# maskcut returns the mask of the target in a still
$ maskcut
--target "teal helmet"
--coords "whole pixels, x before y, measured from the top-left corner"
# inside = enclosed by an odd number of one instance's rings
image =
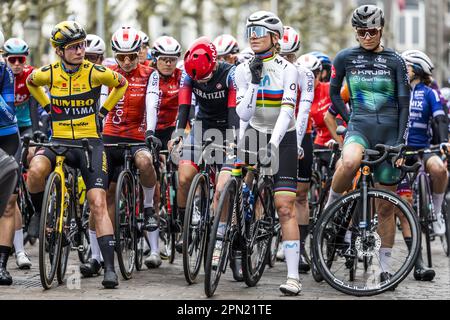
[[[29,47],[25,41],[21,39],[17,38],[10,38],[4,43],[4,47],[3,47],[5,56],[6,55],[28,55],[29,51]]]

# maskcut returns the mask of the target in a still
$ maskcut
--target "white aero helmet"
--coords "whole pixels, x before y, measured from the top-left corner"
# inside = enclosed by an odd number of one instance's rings
[[[239,52],[239,47],[237,41],[232,35],[226,34],[222,34],[217,37],[213,40],[213,44],[216,46],[218,56],[221,56],[229,54],[235,54]]]
[[[422,70],[423,72],[424,73],[428,75],[432,75],[432,70],[433,72],[434,67],[433,63],[427,55],[421,51],[417,50],[408,50],[404,52],[403,51],[402,56],[406,62],[406,64],[412,65],[415,72],[420,74]]]
[[[85,52],[88,53],[98,54],[100,55],[104,54],[106,50],[106,47],[105,43],[102,38],[94,34],[87,34],[86,38],[87,44]]]
[[[283,25],[279,17],[272,12],[264,11],[257,11],[249,16],[246,23],[246,27],[256,26],[260,26],[264,27],[270,31],[274,33],[278,34],[280,39],[283,35]]]
[[[111,42],[113,51],[126,53],[133,52],[138,52],[142,44],[142,40],[138,32],[134,27],[124,26],[119,29],[113,34]]]
[[[151,53],[152,56],[156,58],[159,56],[175,56],[180,57],[181,53],[181,46],[179,42],[174,38],[169,36],[161,36],[154,41],[153,46]]]
[[[281,37],[279,41],[281,48],[281,54],[287,54],[297,52],[300,47],[300,38],[299,34],[296,30],[289,26],[284,26],[284,33],[282,39]]]
[[[142,43],[148,45],[149,43],[149,38],[147,34],[142,31],[140,31],[138,32],[140,37],[141,37]]]
[[[315,56],[311,54],[304,54],[299,57],[296,62],[297,64],[306,68],[310,70],[311,71],[322,70],[322,65],[319,59]]]

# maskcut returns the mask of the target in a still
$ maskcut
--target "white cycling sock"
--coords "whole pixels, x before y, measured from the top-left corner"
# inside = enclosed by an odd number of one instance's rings
[[[442,210],[442,204],[444,197],[444,193],[436,194],[438,193],[433,193],[432,196],[432,200],[435,212],[437,217],[438,217]]]
[[[90,247],[91,245],[92,259],[98,260],[96,261],[100,262],[103,261],[103,257],[102,257],[96,234],[96,231],[93,231],[89,229]]]
[[[151,254],[155,253],[158,254],[160,253],[159,244],[159,229],[157,229],[157,230],[149,232],[147,232],[147,238],[150,244]]]
[[[152,208],[153,206],[153,200],[155,187],[148,188],[143,186],[142,185],[144,197],[144,208]]]
[[[381,272],[389,272],[390,274],[391,258],[392,260],[391,254],[392,256],[392,248],[380,248],[379,253],[380,257],[380,261],[381,267],[382,268]]]
[[[16,255],[21,252],[24,252],[23,239],[23,229],[21,228],[20,230],[16,230],[15,233],[13,242],[15,250]]]
[[[298,240],[292,240],[288,241],[283,241],[283,246],[285,257],[286,264],[287,266],[288,278],[292,278],[299,279],[298,267],[299,263],[300,249],[300,241]]]
[[[329,205],[340,197],[343,194],[335,192],[332,188],[333,187],[330,187],[329,196],[328,200],[325,206],[326,209]]]

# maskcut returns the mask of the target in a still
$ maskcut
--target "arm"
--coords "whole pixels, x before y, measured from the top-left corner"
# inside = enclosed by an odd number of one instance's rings
[[[192,99],[192,80],[184,70],[181,79],[179,93],[178,97],[179,101],[179,108],[176,126],[178,132],[178,129],[185,130],[189,116],[189,112],[191,107]]]
[[[33,132],[38,131],[40,130],[39,125],[39,120],[40,116],[39,115],[38,104],[35,98],[31,96],[29,102],[29,108],[30,116],[32,124],[32,130]]]
[[[299,84],[301,91],[299,107],[296,124],[297,137],[297,141],[298,149],[301,150],[302,141],[305,134],[307,128],[309,115],[312,103],[314,100],[314,74],[307,69],[303,68],[299,69]]]
[[[127,80],[121,75],[115,72],[100,65],[93,65],[92,76],[93,84],[104,85],[110,88],[113,88],[104,102],[100,107],[99,114],[103,117],[115,106],[125,93],[128,86]]]
[[[336,57],[333,62],[332,69],[332,74],[330,82],[330,97],[333,105],[335,109],[342,117],[344,121],[348,123],[349,119],[349,115],[346,108],[345,104],[342,98],[340,92],[341,94],[342,83],[345,76],[345,69],[344,58],[345,52],[341,51]]]
[[[396,72],[397,91],[397,95],[399,115],[398,136],[397,140],[397,144],[404,144],[406,139],[407,134],[407,130],[409,119],[410,90],[409,79],[405,62],[402,57],[396,54],[398,61]]]
[[[153,136],[156,128],[157,122],[157,115],[159,104],[159,73],[155,70],[150,76],[147,87],[146,96],[146,119],[147,131],[150,131]]]
[[[335,116],[334,116],[328,111],[327,111],[324,117],[324,121],[330,133],[335,141],[342,145],[343,141],[343,138],[340,136],[336,134],[337,124]]]
[[[230,69],[227,79],[228,95],[228,128],[231,129],[235,130],[239,129],[240,119],[236,111],[236,99],[237,91],[236,93],[235,72],[236,67],[234,67]]]
[[[284,81],[283,96],[281,104],[281,109],[276,123],[273,130],[271,138],[269,143],[273,144],[277,149],[281,142],[288,128],[291,121],[294,117],[294,111],[296,103],[297,96],[298,78],[298,74],[297,70],[293,65],[289,64],[286,68],[284,72]]]
[[[237,91],[236,98],[236,111],[238,115],[242,121],[248,122],[253,115],[256,109],[256,103],[257,95],[259,84],[254,84],[247,80],[246,76],[248,68],[248,64],[245,63],[238,66],[236,69],[235,79]]]
[[[50,99],[46,94],[42,86],[49,85],[51,81],[51,65],[49,65],[41,68],[32,72],[28,77],[26,82],[28,89],[30,93],[44,109],[47,113],[51,113],[50,106]]]
[[[433,133],[438,136],[438,142],[440,143],[448,141],[448,133],[447,118],[444,111],[443,107],[441,103],[441,100],[438,94],[435,90],[431,90],[428,99],[432,109],[432,115],[437,127],[437,132]]]

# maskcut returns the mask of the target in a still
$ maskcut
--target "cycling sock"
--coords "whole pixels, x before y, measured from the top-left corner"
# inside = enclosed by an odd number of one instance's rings
[[[433,193],[432,196],[432,200],[434,209],[437,217],[441,212],[442,208],[442,204],[444,197],[444,193],[436,194],[438,193]]]
[[[16,255],[21,252],[24,252],[23,237],[23,229],[21,228],[20,230],[16,230],[15,233],[13,242],[15,250]]]
[[[160,251],[159,246],[159,229],[157,229],[157,230],[149,232],[147,232],[147,238],[149,242],[151,250],[151,254],[155,253],[158,254],[159,254]]]
[[[392,248],[380,248],[379,252],[380,256],[380,260],[382,271],[383,272],[390,272]]]
[[[329,205],[340,197],[343,194],[335,192],[332,188],[333,187],[330,187],[329,196],[328,200],[325,206],[326,209]]]
[[[30,195],[33,205],[38,216],[40,215],[42,207],[44,192],[42,191],[43,192],[34,193],[30,193]]]
[[[114,258],[115,242],[113,236],[114,235],[106,235],[101,237],[97,238],[99,245],[100,249],[104,259],[104,263],[105,271],[109,270],[114,271]]]
[[[186,208],[181,208],[180,206],[177,210],[179,220],[181,223],[181,227],[183,228],[184,221],[185,209]]]
[[[102,258],[100,249],[96,234],[96,231],[93,231],[89,229],[89,235],[91,250],[92,254],[92,258],[98,261],[99,262],[103,261],[103,258]]]
[[[225,232],[226,224],[225,222],[219,222],[218,228],[217,231],[217,236],[223,237],[221,236],[223,236]]]
[[[144,203],[144,208],[152,208],[153,206],[153,199],[154,195],[155,187],[148,188],[143,186],[142,185],[144,197],[144,200],[143,205]]]
[[[352,232],[349,230],[347,230],[344,237],[344,243],[351,244],[351,240]]]
[[[419,254],[415,262],[415,268],[420,268],[423,266],[422,251],[420,248]],[[412,243],[412,238],[410,237],[405,237],[404,240],[408,249],[409,253],[411,251]]]
[[[300,241],[298,240],[291,240],[289,241],[283,241],[283,245],[285,257],[286,264],[287,266],[288,278],[292,278],[299,279],[298,267],[299,263],[299,259],[300,251],[299,252],[300,245]]]
[[[299,225],[300,239],[300,252],[304,252],[305,250],[305,241],[308,235],[309,229],[309,225]]]
[[[10,254],[11,249],[12,248],[8,246],[4,246],[0,245],[0,268],[2,268],[6,269],[8,259]]]

